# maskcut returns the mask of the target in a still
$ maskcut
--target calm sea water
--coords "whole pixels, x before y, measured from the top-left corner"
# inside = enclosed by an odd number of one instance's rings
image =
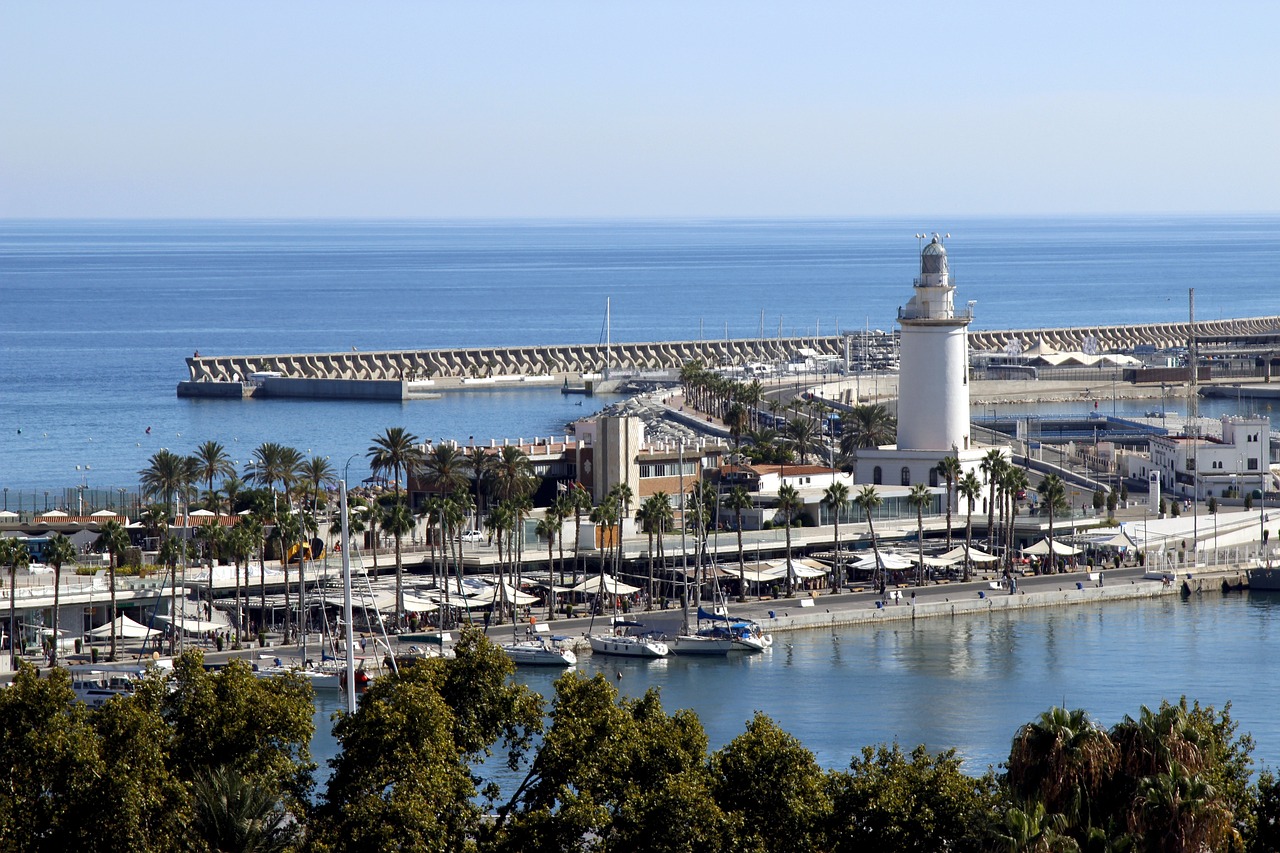
[[[922,620],[913,624],[803,631],[777,635],[772,651],[716,661],[684,658],[644,661],[586,656],[578,668],[589,675],[601,670],[625,696],[636,697],[652,686],[659,687],[666,712],[689,707],[698,713],[714,750],[742,733],[755,710],[763,711],[804,744],[825,768],[843,768],[861,746],[896,741],[907,748],[923,743],[932,749],[956,748],[972,774],[1005,760],[1016,728],[1054,705],[1086,709],[1106,727],[1164,699],[1176,702],[1181,695],[1220,709],[1229,701],[1241,732],[1251,732],[1257,743],[1255,761],[1275,769],[1280,763],[1280,685],[1270,675],[1271,650],[1280,642],[1280,597],[1267,593],[1234,594],[1075,606],[984,617]],[[340,706],[335,698],[321,702],[313,749],[320,763],[338,751],[326,720]],[[558,673],[521,668],[516,677],[549,699]]]
[[[242,463],[260,441],[280,441],[331,459],[340,470],[353,453],[356,472],[373,435],[399,424],[424,437],[484,440],[561,433],[565,422],[592,411],[554,393],[475,395],[409,403],[177,400],[174,390],[188,355],[477,345],[596,342],[602,338],[605,300],[611,297],[614,341],[682,339],[809,333],[867,327],[889,329],[917,268],[915,232],[931,225],[950,230],[949,249],[963,300],[976,300],[977,328],[1185,320],[1188,288],[1196,288],[1198,319],[1280,313],[1271,278],[1280,260],[1280,217],[1219,218],[979,219],[929,223],[898,221],[376,222],[0,222],[0,479],[10,508],[40,506],[69,487],[131,488],[150,455],[162,447],[187,453],[205,439],[221,440]]]

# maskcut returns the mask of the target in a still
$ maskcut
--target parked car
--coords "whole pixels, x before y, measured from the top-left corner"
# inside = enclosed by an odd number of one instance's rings
[[[475,530],[460,532],[459,537],[463,542],[480,542],[484,541],[485,537],[481,531]]]

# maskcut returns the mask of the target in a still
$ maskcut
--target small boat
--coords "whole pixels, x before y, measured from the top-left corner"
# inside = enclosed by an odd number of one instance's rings
[[[761,652],[771,647],[773,642],[772,636],[764,632],[757,623],[749,620],[734,620],[727,616],[717,613],[710,613],[700,608],[698,615],[700,621],[710,621],[711,625],[696,632],[698,636],[729,638],[733,643],[733,650],[741,652]]]
[[[681,634],[671,639],[668,643],[671,653],[678,655],[726,656],[734,647],[734,642],[732,638],[727,636],[721,637],[699,634]]]
[[[562,648],[554,643],[557,638],[552,638],[553,642],[544,642],[540,640],[526,640],[502,644],[501,648],[515,664],[534,666],[574,666],[577,662],[577,655],[570,649]]]
[[[589,635],[588,639],[593,653],[609,655],[648,658],[661,658],[669,655],[669,648],[666,643],[652,637],[621,634],[620,629],[609,635]]]

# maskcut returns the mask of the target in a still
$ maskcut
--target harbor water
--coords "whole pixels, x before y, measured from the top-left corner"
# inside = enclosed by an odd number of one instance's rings
[[[934,223],[901,220],[437,222],[244,221],[0,221],[0,385],[0,481],[8,508],[41,509],[76,486],[107,493],[136,487],[137,473],[160,447],[188,453],[204,440],[219,440],[242,465],[258,443],[275,440],[326,457],[340,470],[354,453],[351,478],[367,476],[363,456],[374,434],[401,425],[420,436],[465,441],[554,435],[607,400],[563,399],[557,392],[473,394],[404,403],[176,399],[175,384],[186,377],[184,359],[198,350],[205,355],[601,342],[606,299],[612,299],[612,340],[637,341],[832,333],[840,329],[890,329],[917,272],[917,232],[930,226],[946,231],[959,300],[975,302],[975,329],[1186,320],[1189,288],[1196,288],[1198,320],[1280,313],[1270,284],[1280,248],[1280,217],[1040,219],[955,219]]]
[[[897,742],[907,749],[921,743],[934,750],[956,748],[968,773],[979,774],[1005,760],[1016,728],[1054,705],[1085,709],[1106,727],[1141,709],[1183,696],[1220,709],[1229,701],[1240,731],[1254,735],[1258,767],[1280,767],[1280,686],[1269,664],[1271,649],[1280,643],[1280,594],[1235,592],[1022,611],[1011,615],[973,616],[866,627],[799,631],[776,635],[773,648],[764,654],[723,659],[671,658],[649,661],[587,655],[580,659],[579,672],[604,674],[624,696],[637,697],[650,687],[659,687],[666,712],[689,707],[698,713],[714,751],[741,733],[756,710],[764,712],[811,750],[825,769],[843,768],[863,745]],[[319,699],[314,753],[321,765],[337,751],[326,719],[341,706],[336,695]],[[518,669],[517,678],[549,699],[560,670]]]

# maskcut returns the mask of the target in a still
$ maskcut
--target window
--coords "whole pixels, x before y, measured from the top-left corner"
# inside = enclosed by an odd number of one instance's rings
[[[901,470],[901,485],[906,486],[911,486],[911,475],[909,467],[903,466]]]
[[[929,487],[937,487],[939,484],[939,478],[937,468],[931,468],[929,474]]]
[[[1252,471],[1258,470],[1258,458],[1250,458],[1248,461],[1248,469]]]
[[[882,470],[880,466],[875,466],[873,470],[873,485],[882,485]]]

